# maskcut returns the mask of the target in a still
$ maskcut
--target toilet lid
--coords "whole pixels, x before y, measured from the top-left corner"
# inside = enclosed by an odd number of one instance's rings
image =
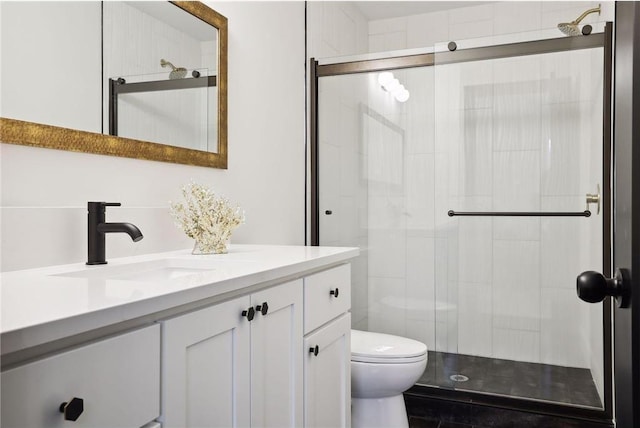
[[[415,360],[417,356],[419,359],[427,354],[427,348],[425,344],[415,340],[393,335],[355,330],[351,330],[351,350],[352,360],[357,361],[382,361],[396,359],[408,359]]]

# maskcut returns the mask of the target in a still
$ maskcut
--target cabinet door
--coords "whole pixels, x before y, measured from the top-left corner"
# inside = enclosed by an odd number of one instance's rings
[[[1,409],[2,427],[36,428],[73,427],[109,428],[118,427],[139,427],[159,417],[160,369],[160,329],[157,324],[84,346],[5,371],[1,376],[2,404]],[[67,420],[59,410],[61,404],[76,398],[83,399],[83,409],[76,421]]]
[[[351,412],[350,408],[351,392],[350,359],[351,355],[350,344],[350,314],[348,313],[310,334],[304,339],[305,361],[304,368],[305,384],[304,405],[305,411],[304,424],[305,428],[322,427],[349,427],[351,423]]]
[[[219,304],[168,320],[163,322],[162,402],[163,428],[176,427],[182,428],[195,427],[249,427],[250,403],[248,399],[250,391],[250,322],[240,314],[250,306],[250,298],[247,296]]]
[[[303,338],[302,327],[302,280],[297,280],[252,294],[253,307],[261,306],[251,326],[252,383],[251,403],[251,426],[260,428],[273,427],[301,427],[302,423],[303,402],[302,398],[303,380],[303,358],[300,352]],[[261,312],[266,302],[268,309],[265,316]]]

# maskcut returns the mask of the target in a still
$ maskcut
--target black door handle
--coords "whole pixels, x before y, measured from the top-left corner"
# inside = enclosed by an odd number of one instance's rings
[[[336,290],[330,290],[330,295],[336,297],[334,298],[338,298],[339,294],[339,288],[334,289]]]
[[[593,271],[588,271],[584,272],[577,277],[577,293],[580,299],[590,303],[594,303],[601,302],[607,296],[615,297],[619,308],[625,308],[629,307],[631,290],[630,286],[629,273],[627,269],[616,269],[614,278],[606,278],[601,273]]]
[[[309,348],[309,352],[315,356],[317,356],[319,352],[319,346],[317,345],[314,347]]]

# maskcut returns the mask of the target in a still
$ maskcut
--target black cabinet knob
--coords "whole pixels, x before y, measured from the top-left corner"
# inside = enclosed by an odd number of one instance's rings
[[[332,210],[326,210],[325,213],[325,215],[332,215]]]
[[[311,347],[309,350],[309,352],[315,356],[317,356],[319,352],[319,347],[317,344],[315,347]]]
[[[83,399],[81,398],[74,397],[68,402],[63,402],[59,407],[59,411],[64,414],[65,420],[76,421],[83,412],[84,409],[83,404]]]
[[[253,307],[251,307],[246,310],[242,311],[242,316],[246,317],[249,320],[247,321],[251,321],[254,319],[255,315],[255,311]]]
[[[629,272],[625,269],[617,269],[614,278],[606,278],[601,273],[593,271],[588,271],[584,272],[578,276],[576,286],[578,297],[586,302],[593,303],[601,302],[607,296],[611,296],[615,297],[619,307],[624,308],[628,307],[630,300]]]
[[[256,309],[256,312],[260,312],[263,316],[268,314],[268,304],[267,302],[263,302],[261,305],[257,305],[255,309]]]
[[[330,290],[330,295],[335,297],[338,298],[339,294],[339,289],[337,288],[334,290]]]

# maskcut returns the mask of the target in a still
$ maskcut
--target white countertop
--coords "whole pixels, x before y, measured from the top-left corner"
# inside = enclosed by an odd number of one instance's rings
[[[263,283],[348,261],[358,255],[358,248],[244,245],[231,245],[228,254],[194,256],[187,250],[114,259],[110,259],[108,265],[88,266],[82,263],[2,273],[0,277],[0,341],[3,355],[96,329],[141,317]],[[158,282],[62,276],[67,273],[91,276],[97,270],[138,263],[158,261],[164,259],[178,260],[183,262],[196,261],[201,266],[212,265],[210,270]]]

